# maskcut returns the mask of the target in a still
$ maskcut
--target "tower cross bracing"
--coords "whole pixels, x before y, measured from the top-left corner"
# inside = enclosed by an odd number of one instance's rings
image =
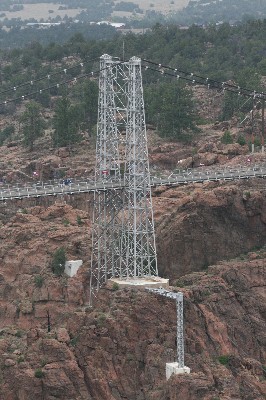
[[[100,63],[98,114],[95,179],[95,187],[104,186],[104,183],[111,182],[121,183],[121,188],[96,190],[94,194],[93,222],[92,233],[92,252],[90,278],[90,297],[110,278],[144,278],[158,275],[153,216],[146,130],[141,68],[141,60],[134,56],[127,62],[121,62],[114,60],[108,55],[102,55]]]

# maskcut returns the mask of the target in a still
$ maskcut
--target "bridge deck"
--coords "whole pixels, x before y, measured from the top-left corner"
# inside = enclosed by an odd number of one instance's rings
[[[16,199],[31,198],[72,194],[84,193],[97,191],[123,188],[123,181],[109,181],[97,183],[90,179],[74,179],[68,184],[60,183],[59,181],[39,182],[35,184],[30,183],[13,185],[6,184],[2,184],[0,188],[0,201],[4,201],[10,199]],[[224,181],[255,178],[266,178],[266,165],[258,165],[252,167],[242,166],[234,168],[214,169],[194,169],[180,170],[167,176],[151,176],[151,187],[167,185],[174,186],[200,182],[201,183],[209,181]]]

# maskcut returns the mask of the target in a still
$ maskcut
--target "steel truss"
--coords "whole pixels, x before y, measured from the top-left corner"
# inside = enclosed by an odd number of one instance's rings
[[[178,367],[180,368],[184,368],[184,336],[183,329],[184,331],[183,322],[183,293],[181,292],[172,292],[162,288],[157,289],[155,288],[147,288],[148,291],[157,294],[161,295],[168,298],[173,299],[176,301],[177,323],[177,357]]]
[[[134,57],[123,63],[113,60],[109,55],[102,55],[100,64],[98,115],[95,178],[95,187],[113,182],[120,183],[123,189],[111,189],[95,190],[94,200],[92,236],[92,253],[90,277],[90,298],[110,277],[125,278],[137,278],[158,275],[151,193],[151,189],[146,131],[141,70],[141,59]]]

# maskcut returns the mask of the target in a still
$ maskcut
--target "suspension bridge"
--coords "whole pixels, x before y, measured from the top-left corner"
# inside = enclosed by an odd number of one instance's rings
[[[0,187],[0,201],[28,198],[65,195],[74,195],[80,193],[85,193],[103,190],[113,189],[118,190],[125,187],[123,182],[113,179],[95,184],[94,179],[82,178],[72,178],[71,182],[65,183],[61,180],[51,180],[47,182],[42,181],[34,184],[30,182],[22,184],[7,184],[3,183]],[[261,164],[250,166],[237,166],[233,168],[227,167],[211,169],[205,168],[188,169],[175,171],[169,175],[153,176],[151,174],[150,181],[151,187],[164,186],[173,186],[184,185],[192,183],[217,182],[224,181],[230,181],[242,179],[261,178],[266,178],[266,165]]]
[[[174,186],[199,182],[257,178],[266,178],[266,165],[227,167],[215,169],[192,169],[175,171],[167,176],[151,176],[149,165],[142,80],[142,60],[134,56],[124,63],[106,54],[100,57],[98,115],[95,174],[94,179],[74,179],[65,183],[59,181],[41,182],[37,184],[10,185],[4,184],[0,187],[0,201],[16,199],[93,192],[92,252],[90,274],[90,302],[104,284],[110,279],[121,279],[137,285],[140,280],[148,281],[158,277],[158,270],[152,204],[152,188],[159,185]],[[157,68],[159,72],[180,78],[193,83],[205,84],[264,101],[266,95],[224,83],[220,85],[198,76],[188,76],[177,70],[166,71],[166,67],[159,64]],[[189,372],[184,369],[183,326],[183,295],[160,289],[154,292],[176,300],[178,316],[177,327],[178,361],[175,372]],[[28,96],[23,95],[23,101]]]

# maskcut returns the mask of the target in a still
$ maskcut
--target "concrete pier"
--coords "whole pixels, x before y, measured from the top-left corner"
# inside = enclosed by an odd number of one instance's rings
[[[190,372],[190,368],[185,366],[183,367],[179,367],[179,364],[176,362],[172,362],[174,363],[166,363],[166,377],[167,381],[171,376],[171,375],[184,374],[189,374]]]
[[[112,287],[115,284],[119,286],[121,288],[130,287],[134,287],[139,289],[152,288],[161,288],[159,287],[168,288],[169,286],[169,279],[157,277],[158,276],[152,276],[154,277],[132,278],[112,278],[107,281],[107,282],[108,287]]]

